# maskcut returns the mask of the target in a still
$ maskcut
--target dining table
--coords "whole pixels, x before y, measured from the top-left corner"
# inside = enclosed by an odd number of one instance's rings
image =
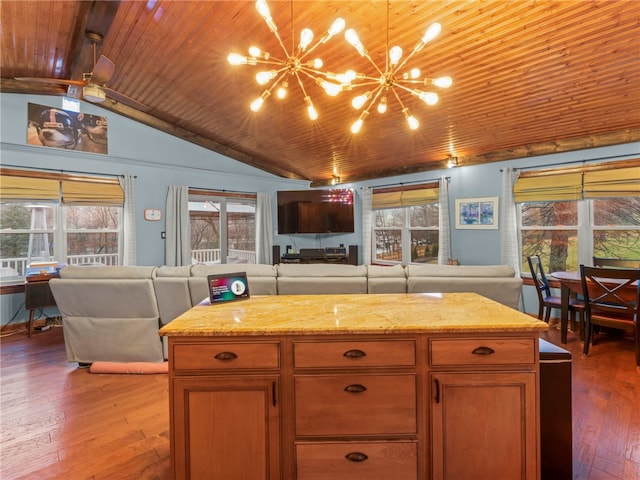
[[[567,342],[567,331],[569,316],[569,306],[571,295],[577,296],[578,295],[583,296],[583,289],[580,271],[557,271],[551,273],[550,276],[560,282],[561,288],[561,313],[560,317],[561,325],[561,343],[566,344]],[[631,285],[628,286],[630,293],[634,293],[635,287]],[[580,331],[583,332],[583,323],[580,326]]]

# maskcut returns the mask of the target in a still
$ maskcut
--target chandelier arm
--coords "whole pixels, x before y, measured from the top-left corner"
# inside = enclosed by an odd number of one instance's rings
[[[396,65],[396,67],[392,69],[392,73],[394,74],[398,72],[414,55],[416,52],[415,48],[414,50],[410,51],[412,52],[400,62]]]
[[[403,111],[404,111],[406,107],[405,106],[397,92],[396,92],[394,88],[389,89],[392,91],[394,95],[401,107]]]
[[[288,59],[289,55],[290,56],[288,51],[283,42],[277,30],[273,32],[274,36],[276,37],[278,41],[280,46]]]
[[[279,84],[282,78],[283,78],[287,75],[287,71],[283,71],[279,77],[272,81],[271,85],[264,91],[266,92],[270,95],[275,86]]]
[[[303,93],[304,97],[309,97],[305,89],[301,79],[297,71],[293,73],[294,74]]]
[[[413,95],[415,91],[397,82],[395,82],[394,85],[395,86]],[[395,90],[394,91],[395,93]]]

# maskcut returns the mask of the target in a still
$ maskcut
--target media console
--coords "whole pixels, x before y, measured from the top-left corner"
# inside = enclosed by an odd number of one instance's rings
[[[316,263],[341,263],[353,265],[358,265],[358,247],[354,245],[346,247],[342,246],[336,247],[312,248],[302,249],[297,253],[280,253],[280,246],[273,246],[273,263],[301,263],[305,264]]]

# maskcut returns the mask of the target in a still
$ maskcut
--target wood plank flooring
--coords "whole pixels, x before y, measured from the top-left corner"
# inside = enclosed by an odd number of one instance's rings
[[[168,383],[166,375],[121,375],[93,374],[66,361],[61,327],[28,337],[21,333],[1,339],[0,389],[0,477],[4,480],[37,479],[90,480],[106,479],[115,480],[135,479],[152,480],[169,479],[169,442]],[[573,354],[573,396],[574,480],[640,480],[640,370],[635,367],[632,340],[625,338],[600,337],[587,358],[583,357],[577,333],[570,332],[567,347]],[[559,330],[554,326],[542,336],[559,345]]]

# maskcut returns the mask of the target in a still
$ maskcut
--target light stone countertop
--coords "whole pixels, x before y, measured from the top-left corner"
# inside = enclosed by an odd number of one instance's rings
[[[358,294],[334,295],[282,295],[254,296],[249,299],[221,304],[211,305],[207,299],[161,328],[160,334],[164,336],[229,336],[359,334],[414,333],[502,332],[507,333],[542,331],[548,328],[547,323],[474,293]]]

